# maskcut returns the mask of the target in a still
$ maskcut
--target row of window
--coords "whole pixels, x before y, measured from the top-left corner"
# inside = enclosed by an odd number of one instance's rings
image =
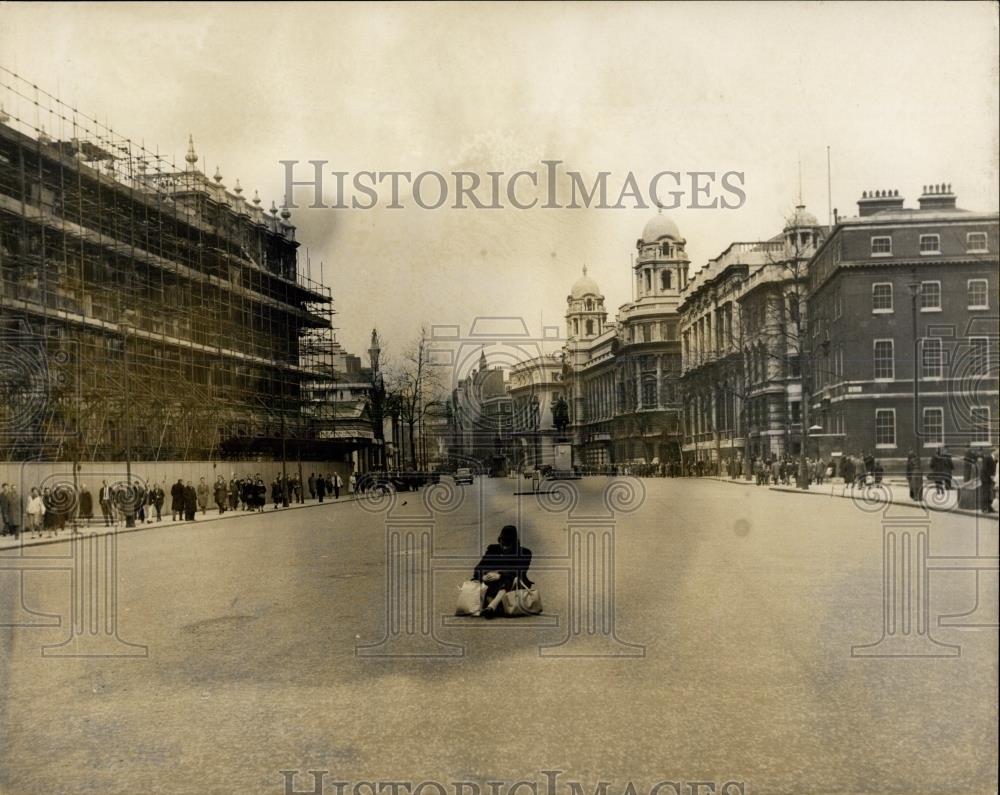
[[[942,310],[942,290],[940,280],[921,281],[917,298],[919,309],[923,312],[934,312]],[[989,310],[988,280],[983,278],[967,279],[967,310]],[[877,282],[872,285],[872,313],[878,314],[894,313],[893,283],[889,282]]]
[[[922,412],[922,430],[920,435],[923,447],[939,447],[943,445],[945,437],[944,416],[944,409],[939,407],[923,407]],[[896,428],[896,410],[892,408],[875,409],[875,438],[876,448],[885,449],[897,447]],[[976,445],[988,445],[990,441],[990,408],[984,406],[970,407],[970,417],[972,425],[970,443]]]
[[[923,338],[920,342],[921,352],[921,379],[939,379],[943,377],[944,372],[945,355],[941,338]],[[895,379],[894,352],[894,339],[874,339],[873,346],[874,380],[879,381],[889,381]],[[968,365],[959,368],[962,375],[979,376],[988,375],[990,370],[989,337],[970,337]]]
[[[887,257],[893,255],[891,234],[882,236],[872,236],[870,242],[871,257]],[[987,233],[983,232],[969,232],[966,236],[966,253],[988,253]],[[936,255],[941,253],[939,234],[921,234],[919,238],[919,251],[921,255]]]

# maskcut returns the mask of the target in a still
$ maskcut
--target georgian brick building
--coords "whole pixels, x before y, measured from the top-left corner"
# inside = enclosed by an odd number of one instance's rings
[[[997,444],[998,400],[998,215],[959,209],[949,185],[926,186],[916,208],[906,208],[897,191],[867,191],[858,202],[859,217],[840,219],[811,262],[809,309],[817,375],[811,405],[813,418],[824,429],[816,435],[824,455],[837,452],[856,454],[868,449],[881,459],[903,459],[911,448],[925,456],[943,445],[955,450]]]

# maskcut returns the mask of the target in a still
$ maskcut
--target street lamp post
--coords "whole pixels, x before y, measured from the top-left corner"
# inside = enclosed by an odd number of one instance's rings
[[[821,455],[820,442],[816,435],[817,434],[823,431],[823,427],[817,423],[809,427],[810,436],[816,441],[816,452],[817,460],[819,460]]]
[[[282,468],[282,506],[286,508],[289,507],[289,494],[287,473],[286,466],[286,431],[284,409],[282,405],[281,426],[281,460]]]
[[[918,456],[920,455],[919,389],[920,368],[919,353],[919,344],[917,314],[917,300],[921,293],[922,285],[918,282],[912,282],[907,285],[911,296],[911,310],[913,345],[913,427],[914,449]]]
[[[135,525],[135,508],[133,501],[131,478],[131,416],[130,407],[131,403],[129,377],[128,342],[128,325],[121,322],[120,327],[123,343],[122,349],[123,375],[122,381],[124,405],[124,428],[125,442],[126,476],[128,493],[125,508],[125,526],[132,529]]]

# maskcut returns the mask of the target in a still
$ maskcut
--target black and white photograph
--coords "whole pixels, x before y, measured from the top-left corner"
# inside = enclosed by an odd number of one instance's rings
[[[996,795],[998,786],[1000,326],[1000,6],[997,2],[706,1],[702,2],[0,2],[0,795]]]

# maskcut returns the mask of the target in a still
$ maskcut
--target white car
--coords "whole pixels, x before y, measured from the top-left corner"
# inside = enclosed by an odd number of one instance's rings
[[[470,468],[458,468],[455,473],[454,477],[454,481],[456,484],[467,483],[471,485],[475,480]]]

